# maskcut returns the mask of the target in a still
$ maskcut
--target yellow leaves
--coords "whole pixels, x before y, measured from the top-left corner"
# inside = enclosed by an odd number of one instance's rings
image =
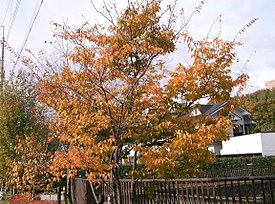
[[[224,139],[226,135],[229,121],[223,114],[218,115],[216,119],[192,114],[198,107],[198,102],[202,99],[206,98],[213,102],[229,100],[233,89],[238,86],[242,87],[247,79],[246,75],[241,75],[235,79],[231,76],[231,68],[236,56],[233,49],[241,43],[226,41],[219,38],[196,40],[185,32],[181,37],[186,45],[191,58],[190,63],[181,64],[175,69],[171,69],[158,58],[175,50],[176,33],[169,27],[160,24],[161,8],[158,0],[151,0],[146,5],[130,3],[118,18],[117,22],[105,29],[99,25],[91,26],[87,24],[75,29],[61,30],[60,36],[71,43],[72,49],[64,56],[75,66],[64,68],[46,76],[40,83],[41,93],[39,98],[43,104],[51,108],[52,114],[49,123],[54,138],[66,145],[61,152],[56,152],[51,168],[56,176],[72,176],[80,170],[86,170],[90,179],[110,177],[110,169],[119,168],[121,160],[127,156],[126,148],[140,152],[140,160],[155,173],[162,176],[169,175],[173,171],[179,169],[179,163],[184,164],[183,172],[187,172],[191,169],[197,169],[199,165],[211,161],[212,156],[207,149],[207,145],[218,139]],[[70,172],[64,171],[68,167]]]
[[[16,150],[16,155],[13,155],[13,157],[7,158],[7,167],[8,169],[6,177],[8,184],[13,184],[16,188],[21,189],[24,191],[27,191],[33,186],[42,190],[44,188],[50,185],[50,181],[49,177],[48,154],[46,151],[47,149],[44,141],[40,140],[38,144],[31,134],[23,138],[17,137],[18,143],[15,148]]]
[[[167,132],[165,133],[170,132],[173,134],[172,132],[173,132],[178,129],[178,125],[175,123],[170,122],[172,121],[164,121],[160,123],[156,128],[157,131],[161,133],[162,132]]]
[[[194,42],[194,41],[192,37],[188,34],[186,33],[182,33],[183,38],[184,42],[186,42],[188,45],[192,45],[190,44]]]
[[[236,87],[242,88],[244,86],[247,79],[247,75],[238,76],[236,79],[232,79],[230,67],[233,63],[235,59],[235,54],[233,51],[235,47],[241,45],[235,42],[225,41],[219,38],[215,38],[211,39],[207,38],[203,40],[195,42],[188,34],[184,33],[183,36],[184,40],[188,45],[191,55],[193,63],[187,66],[179,65],[175,73],[171,72],[172,77],[169,81],[166,87],[168,92],[175,94],[178,93],[179,100],[189,101],[192,103],[202,98],[209,98],[209,100],[218,102],[229,100],[231,92]]]
[[[200,166],[213,161],[213,155],[208,150],[208,145],[212,143],[216,140],[222,140],[226,139],[227,133],[227,129],[230,123],[228,116],[213,118],[210,117],[206,118],[202,116],[190,116],[178,121],[179,124],[185,124],[182,126],[186,129],[181,130],[178,126],[174,134],[174,137],[170,137],[170,141],[168,140],[161,146],[157,146],[153,148],[139,147],[141,148],[135,148],[142,153],[141,161],[145,163],[147,168],[148,168],[155,172],[157,175],[164,176],[165,173],[173,171],[175,175],[180,165],[179,164],[183,165],[180,170],[180,172],[189,173],[193,174],[198,170]],[[171,122],[161,123],[161,126],[167,127],[171,126]],[[187,120],[189,122],[190,128],[186,127],[188,124]],[[167,166],[169,166],[171,170],[168,170]],[[194,124],[196,127],[191,128]],[[186,120],[186,126],[184,120]],[[164,141],[164,139],[159,141]]]
[[[98,145],[95,150],[87,149],[82,147],[72,146],[71,144],[70,148],[68,148],[66,152],[56,152],[51,168],[52,173],[57,177],[63,177],[67,176],[71,177],[78,173],[79,168],[80,169],[84,169],[89,170],[89,174],[88,177],[93,178],[97,178],[97,176],[102,175],[107,175],[106,171],[109,171],[112,167],[101,160],[106,157],[105,153],[110,151],[106,150],[106,146],[101,145],[103,146]],[[65,171],[65,167],[66,168],[71,170],[69,172]],[[90,156],[93,155],[93,157]],[[107,162],[107,157],[106,160]]]

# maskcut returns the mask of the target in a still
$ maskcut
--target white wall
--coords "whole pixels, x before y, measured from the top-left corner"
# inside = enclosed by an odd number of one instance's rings
[[[271,133],[262,133],[262,140],[263,152],[263,156],[274,156],[275,154],[275,132]]]
[[[222,144],[221,155],[228,155],[245,154],[249,154],[262,153],[263,149],[262,148],[261,133],[257,133],[257,134],[244,135],[242,136],[232,137],[228,140],[227,141],[223,141]]]

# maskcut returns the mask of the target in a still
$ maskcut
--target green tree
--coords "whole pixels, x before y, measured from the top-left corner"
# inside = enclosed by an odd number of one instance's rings
[[[21,70],[14,80],[13,77],[5,83],[3,91],[0,97],[0,136],[1,144],[0,142],[1,174],[1,178],[6,180],[8,184],[12,184],[19,188],[29,189],[35,183],[31,181],[34,179],[33,175],[43,174],[42,169],[36,169],[42,166],[38,166],[41,161],[45,167],[45,162],[48,155],[47,154],[48,145],[47,140],[49,131],[44,122],[45,116],[45,110],[39,103],[36,98],[37,97],[37,93],[34,87],[34,81],[23,72]],[[32,174],[29,167],[27,166],[32,167]],[[32,165],[27,165],[28,163]],[[35,173],[35,168],[37,172]]]
[[[243,98],[243,107],[248,110],[251,114],[252,119],[254,119],[257,123],[253,130],[253,132],[263,132],[273,130],[275,130],[275,89],[270,90],[268,89],[262,89],[250,94],[245,95]]]

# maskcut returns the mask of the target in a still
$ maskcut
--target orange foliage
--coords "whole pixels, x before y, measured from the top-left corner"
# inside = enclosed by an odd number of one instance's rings
[[[127,158],[131,151],[138,151],[138,159],[155,175],[166,178],[178,174],[193,174],[198,171],[201,166],[213,160],[213,154],[208,151],[207,145],[218,139],[226,139],[227,128],[230,123],[228,114],[222,113],[216,118],[189,114],[197,109],[199,100],[205,98],[215,102],[228,101],[227,112],[236,104],[231,99],[232,90],[245,86],[247,76],[243,74],[234,79],[231,75],[231,67],[235,58],[234,48],[241,44],[216,38],[196,41],[186,33],[180,36],[187,45],[192,60],[189,65],[181,64],[173,70],[168,70],[160,57],[165,55],[175,50],[177,37],[173,29],[160,25],[160,6],[157,0],[151,0],[147,6],[130,4],[117,20],[116,24],[110,26],[105,30],[100,26],[90,26],[87,22],[81,28],[63,30],[62,26],[56,24],[59,37],[70,43],[75,48],[63,56],[73,62],[73,66],[65,66],[61,71],[49,74],[40,81],[40,99],[42,104],[52,109],[53,113],[50,126],[52,130],[52,137],[57,139],[65,146],[57,152],[51,166],[57,176],[73,176],[80,170],[85,171],[90,179],[99,178],[106,178],[119,179],[118,173],[123,159]]]
[[[51,153],[47,151],[47,145],[42,141],[35,141],[31,136],[27,136],[22,139],[17,138],[17,144],[15,147],[16,155],[10,158],[7,158],[7,166],[9,170],[6,174],[6,181],[7,185],[13,185],[17,189],[23,192],[27,192],[32,188],[43,190],[45,190],[51,187],[52,181],[50,178],[50,172],[48,160],[49,161],[51,157]]]

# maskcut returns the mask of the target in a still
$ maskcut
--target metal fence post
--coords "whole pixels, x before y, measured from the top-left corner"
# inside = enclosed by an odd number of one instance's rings
[[[57,204],[61,204],[61,189],[59,185],[57,188]]]

